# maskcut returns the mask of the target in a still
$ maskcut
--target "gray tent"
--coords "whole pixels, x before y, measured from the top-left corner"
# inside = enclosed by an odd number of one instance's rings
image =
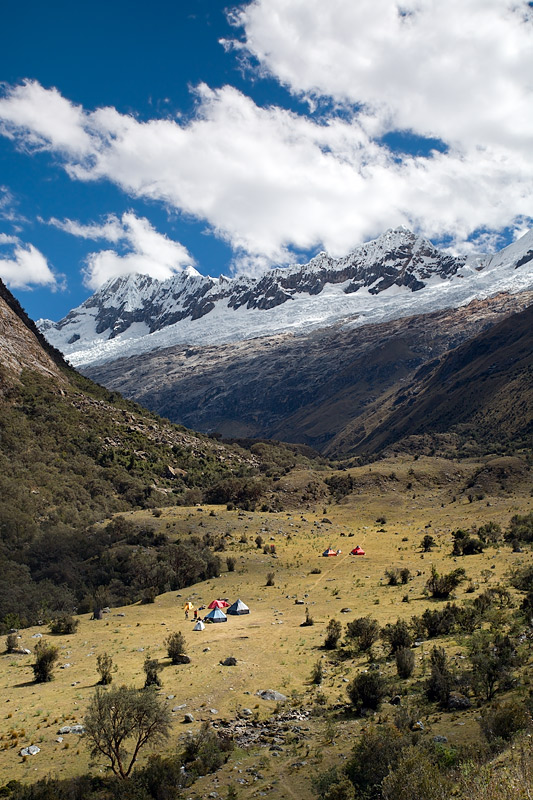
[[[225,614],[221,610],[220,608],[214,608],[205,616],[204,620],[214,623],[226,622],[227,618]]]
[[[241,599],[237,599],[227,610],[226,614],[237,615],[250,614],[250,609]]]

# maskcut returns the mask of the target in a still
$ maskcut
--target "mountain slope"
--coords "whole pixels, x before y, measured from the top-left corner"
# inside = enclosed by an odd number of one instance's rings
[[[533,292],[517,295],[504,295],[472,303],[461,308],[350,329],[337,326],[300,336],[284,335],[216,346],[171,348],[88,368],[84,371],[94,379],[139,401],[169,418],[199,430],[219,432],[228,437],[256,436],[305,443],[329,453],[339,452],[331,445],[347,426],[358,425],[357,421],[375,401],[379,405],[384,397],[410,381],[421,366],[441,355],[533,301]]]
[[[357,434],[351,433],[351,446],[357,452],[378,452],[409,437],[421,436],[427,434],[456,433],[462,443],[468,439],[485,449],[533,447],[533,306],[529,306],[461,345],[441,359],[428,375],[418,374],[411,385],[395,397],[391,412],[366,436],[358,440]],[[350,435],[345,432],[343,446],[347,450]]]
[[[359,326],[462,305],[475,298],[484,298],[503,291],[513,292],[533,288],[533,232],[494,256],[459,258],[450,255],[402,227],[388,232],[337,260],[322,252],[308,264],[271,270],[258,278],[212,278],[201,276],[192,267],[163,282],[146,276],[132,275],[110,281],[79,307],[58,323],[41,320],[39,326],[50,342],[61,349],[75,366],[94,364],[182,343],[191,345],[232,342],[281,333],[303,333],[346,321]]]

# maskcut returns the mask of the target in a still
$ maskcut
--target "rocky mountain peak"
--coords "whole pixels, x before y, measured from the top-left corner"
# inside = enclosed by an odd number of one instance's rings
[[[347,322],[358,325],[383,321],[460,305],[475,297],[484,297],[503,291],[519,291],[533,286],[533,276],[529,253],[533,248],[527,237],[493,256],[472,258],[458,257],[438,249],[428,240],[403,227],[391,229],[338,259],[322,251],[308,263],[273,269],[257,277],[210,278],[189,267],[164,281],[140,275],[120,277],[108,283],[58,323],[41,322],[41,329],[52,343],[66,353],[75,365],[104,362],[118,357],[183,343],[192,345],[234,341],[287,332],[297,333]]]

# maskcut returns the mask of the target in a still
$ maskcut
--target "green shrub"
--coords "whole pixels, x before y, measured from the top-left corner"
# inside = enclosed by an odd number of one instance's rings
[[[168,655],[171,660],[172,664],[179,664],[179,656],[186,653],[186,642],[183,633],[179,632],[170,633],[165,641]]]
[[[398,649],[405,648],[410,648],[412,644],[412,637],[408,623],[404,620],[398,619],[396,623],[388,623],[381,631],[381,637],[389,643],[392,653],[395,653]]]
[[[390,586],[397,586],[400,582],[401,577],[399,568],[395,567],[392,567],[385,570],[385,575]]]
[[[50,633],[57,635],[67,635],[75,633],[79,625],[79,621],[70,615],[65,614],[54,619],[49,625]]]
[[[440,575],[433,564],[431,575],[426,584],[426,588],[435,599],[447,599],[451,593],[465,577],[465,569],[459,568],[445,575]]]
[[[431,652],[430,657],[430,666],[431,670],[430,675],[425,684],[425,693],[428,700],[438,702],[443,708],[447,707],[453,683],[453,678],[448,665],[448,660],[445,649],[434,647]]]
[[[6,638],[5,645],[6,643],[6,653],[10,654],[16,651],[18,642],[17,635],[14,633],[10,633]]]
[[[489,744],[500,739],[508,741],[517,733],[528,728],[532,722],[530,714],[522,702],[514,699],[484,710],[481,717],[480,726],[483,733]]]
[[[97,655],[97,671],[99,672],[100,676],[99,684],[104,685],[108,685],[112,682],[113,660],[109,654],[105,653]]]
[[[415,654],[410,648],[402,647],[396,651],[395,657],[398,676],[403,679],[409,678],[413,674],[415,663]]]
[[[143,666],[145,674],[145,682],[144,687],[147,688],[153,686],[161,686],[161,681],[159,674],[164,666],[159,663],[157,659],[151,659],[150,656],[146,656]]]
[[[326,636],[325,640],[324,645],[327,649],[335,649],[341,636],[342,632],[342,626],[339,621],[331,618],[326,629]]]
[[[314,665],[312,671],[311,680],[313,684],[319,685],[322,683],[324,674],[323,667],[323,663],[320,658]]]
[[[236,559],[230,556],[226,558],[226,564],[228,572],[233,572],[235,571],[236,563]]]
[[[36,660],[32,667],[34,674],[34,678],[36,683],[52,681],[53,677],[52,673],[55,664],[59,658],[59,651],[58,647],[46,642],[41,638],[35,647],[35,656]]]
[[[380,634],[380,627],[377,621],[369,616],[357,618],[347,624],[346,632],[346,636],[349,642],[353,644],[358,651],[367,652],[377,640]]]
[[[351,702],[357,711],[360,712],[365,708],[374,710],[378,710],[387,690],[387,683],[383,675],[377,669],[373,669],[366,672],[363,672],[356,676],[347,687],[347,692]]]

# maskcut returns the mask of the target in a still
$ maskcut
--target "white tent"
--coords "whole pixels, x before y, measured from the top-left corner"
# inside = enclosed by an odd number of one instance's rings
[[[193,631],[200,631],[205,629],[205,626],[202,620],[198,619],[193,628]]]
[[[250,609],[241,599],[237,599],[227,610],[226,614],[237,615],[250,614]]]

